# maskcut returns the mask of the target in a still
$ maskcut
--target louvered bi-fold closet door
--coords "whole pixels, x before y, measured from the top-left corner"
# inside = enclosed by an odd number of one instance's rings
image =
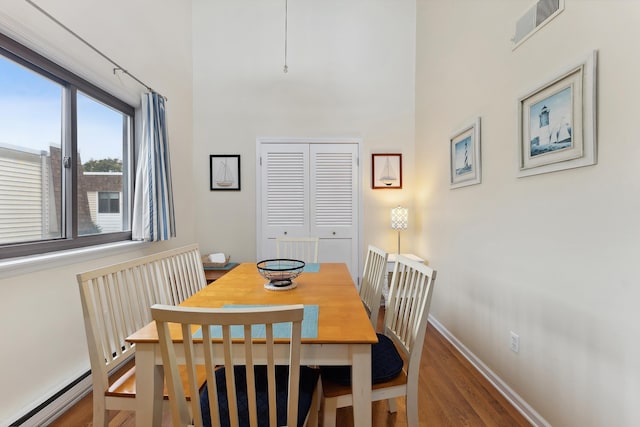
[[[319,253],[321,262],[346,262],[349,267],[352,277],[357,278],[358,265],[357,232],[357,196],[358,192],[357,157],[357,144],[311,144],[310,149],[310,235],[320,237]]]
[[[262,148],[261,160],[262,164],[262,180],[261,184],[262,192],[262,224],[263,234],[270,242],[266,242],[268,257],[275,257],[275,244],[273,240],[278,237],[307,237],[309,233],[310,210],[309,193],[309,144],[264,144]]]
[[[319,262],[346,262],[354,279],[358,277],[357,223],[358,175],[357,144],[301,143],[268,143],[261,146],[261,172],[260,216],[261,234],[259,256],[263,259],[275,257],[275,237],[301,237],[316,236],[320,238],[319,251]]]

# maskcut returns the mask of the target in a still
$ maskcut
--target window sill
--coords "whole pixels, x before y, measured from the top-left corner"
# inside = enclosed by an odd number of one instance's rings
[[[131,250],[138,249],[147,243],[140,241],[126,241],[106,244],[48,253],[47,254],[35,255],[9,259],[0,261],[0,279],[6,278],[39,271],[92,260],[98,258],[117,254]]]

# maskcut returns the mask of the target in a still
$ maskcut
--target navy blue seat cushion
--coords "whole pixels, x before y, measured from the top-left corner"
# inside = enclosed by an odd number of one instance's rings
[[[372,345],[371,354],[372,352],[372,384],[382,383],[390,380],[396,377],[401,373],[403,366],[403,360],[401,356],[390,338],[383,334],[377,333],[378,339],[378,343]],[[341,385],[351,385],[351,366],[321,366],[321,373],[322,377]]]
[[[301,365],[300,370],[300,388],[297,425],[302,426],[311,406],[312,397],[318,380],[319,371]],[[267,373],[266,366],[256,366],[254,369],[255,373],[258,417],[258,426],[268,426],[269,418],[267,383]],[[276,366],[276,389],[277,417],[278,425],[287,425],[288,380],[289,372],[289,366]],[[240,426],[249,426],[248,402],[246,387],[246,370],[244,366],[236,366],[234,370],[236,385],[237,404],[239,409]],[[230,426],[226,389],[225,368],[216,371],[216,378],[221,419],[221,426]],[[211,426],[211,416],[208,401],[208,385],[205,385],[200,397],[204,426]]]

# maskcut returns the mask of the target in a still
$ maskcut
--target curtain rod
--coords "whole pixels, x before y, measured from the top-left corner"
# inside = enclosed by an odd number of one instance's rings
[[[55,23],[61,27],[110,63],[114,66],[113,71],[114,74],[119,71],[128,76],[137,82],[151,92],[155,92],[151,87],[139,79],[94,46],[82,37],[61,22],[45,10],[39,6],[32,0],[24,0],[29,4]],[[162,95],[165,100],[168,99]]]

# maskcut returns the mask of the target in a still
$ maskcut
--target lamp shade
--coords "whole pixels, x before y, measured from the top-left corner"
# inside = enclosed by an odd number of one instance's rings
[[[407,229],[408,225],[408,209],[399,206],[391,209],[391,228],[395,230],[403,230]]]

